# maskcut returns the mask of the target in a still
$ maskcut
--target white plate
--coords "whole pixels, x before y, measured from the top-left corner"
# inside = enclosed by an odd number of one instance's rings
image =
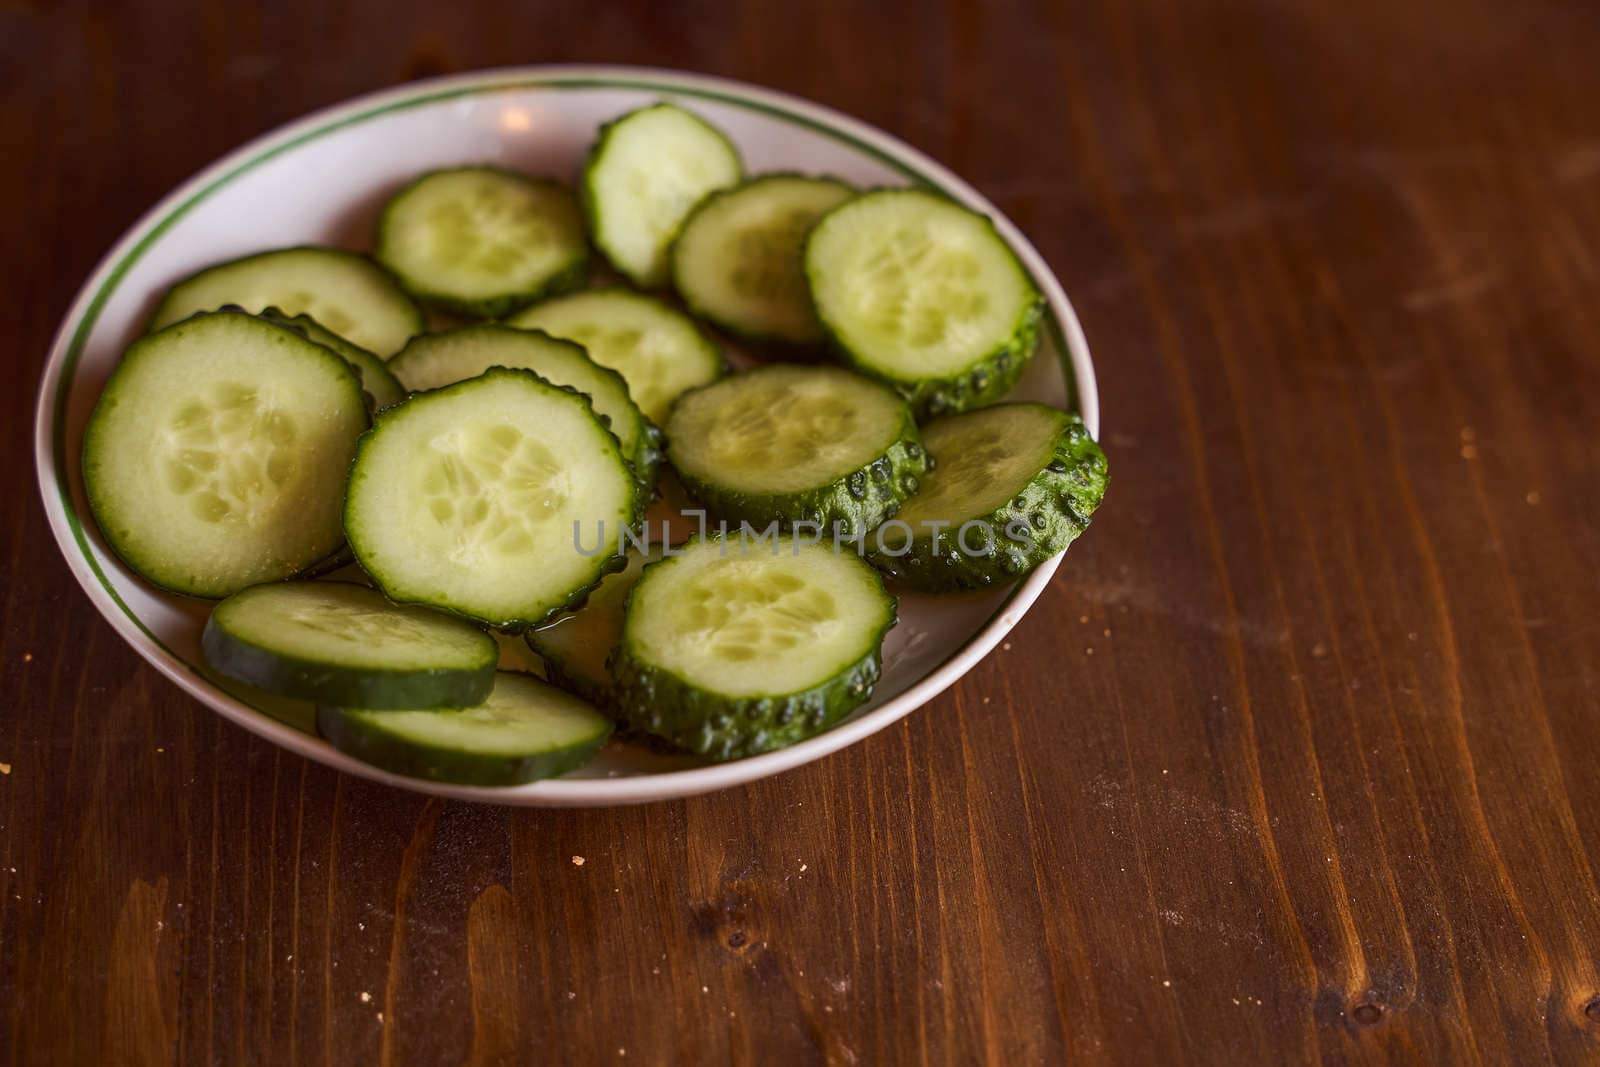
[[[571,180],[599,123],[661,98],[677,101],[723,128],[740,148],[749,171],[795,170],[831,174],[863,186],[925,183],[993,217],[1049,301],[1040,350],[1015,395],[1077,410],[1098,437],[1098,396],[1088,349],[1071,305],[1037,251],[988,201],[943,167],[892,137],[833,111],[781,94],[719,79],[637,68],[546,67],[493,71],[412,84],[327,109],[252,142],[195,176],[139,220],[90,276],[58,331],[41,383],[36,420],[36,462],[44,504],[62,553],[95,606],[130,645],[181,688],[236,723],[292,751],[347,772],[421,792],[516,805],[602,806],[690,795],[759,779],[817,759],[887,726],[944,690],[994,647],[1024,614],[1056,570],[1059,556],[1011,588],[950,597],[902,596],[900,622],[886,643],[884,676],[870,704],[821,736],[776,752],[721,765],[658,756],[630,746],[611,745],[590,766],[563,778],[510,788],[461,787],[397,777],[347,757],[291,723],[305,720],[303,707],[221,688],[201,665],[197,638],[208,606],[155,591],[122,566],[87,519],[78,455],[84,424],[110,371],[169,285],[202,266],[250,252],[300,243],[329,243],[367,250],[378,206],[408,178],[430,168],[486,160]]]

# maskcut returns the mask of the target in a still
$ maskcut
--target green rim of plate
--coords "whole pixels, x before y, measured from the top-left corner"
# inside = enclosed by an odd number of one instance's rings
[[[849,132],[765,100],[752,99],[732,91],[643,77],[602,77],[554,74],[547,78],[528,76],[441,88],[381,103],[357,113],[335,118],[264,149],[217,176],[155,221],[111,269],[74,326],[62,365],[53,402],[52,446],[56,484],[64,515],[83,558],[109,597],[147,638],[197,678],[216,689],[213,678],[161,639],[125,602],[98,563],[72,499],[67,461],[65,414],[79,359],[101,312],[130,269],[171,226],[201,202],[236,179],[277,156],[332,133],[389,114],[456,98],[533,90],[562,91],[600,89],[640,90],[708,100],[777,118],[824,135],[870,157],[919,185],[960,201],[960,197],[921,170]],[[1069,408],[1078,408],[1078,387],[1063,329],[1054,308],[1047,305],[1045,322],[1062,368]],[[1019,582],[979,629],[987,629],[1013,601],[1025,583]],[[959,649],[926,674],[932,674],[961,653]],[[1044,291],[1039,279],[1028,271],[1035,285]],[[271,714],[251,704],[259,714]]]

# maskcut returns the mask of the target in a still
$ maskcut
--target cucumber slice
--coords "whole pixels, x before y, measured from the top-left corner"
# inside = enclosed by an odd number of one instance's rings
[[[909,406],[888,388],[840,368],[776,364],[740,373],[685,394],[674,407],[667,426],[670,461],[689,492],[723,518],[754,524],[812,522],[829,531],[840,523],[854,531],[867,532],[892,515],[917,488],[928,465]]]
[[[607,576],[576,612],[563,616],[546,626],[525,632],[526,643],[542,659],[549,680],[604,708],[615,707],[616,699],[607,664],[608,657],[620,640],[627,597],[647,565],[664,557],[665,549],[658,544],[648,552],[629,555],[626,569]]]
[[[691,318],[657,299],[621,288],[605,288],[559,297],[536,304],[507,321],[512,327],[540,329],[583,345],[592,360],[620,372],[643,415],[659,425],[663,423],[674,400],[685,391],[721,377],[726,367],[721,351],[698,329]]]
[[[662,287],[668,280],[667,250],[687,214],[706,193],[738,183],[743,173],[738,153],[726,136],[699,117],[673,105],[662,103],[630,112],[602,126],[586,160],[580,192],[587,221],[595,243],[617,271],[644,288]]]
[[[355,369],[368,396],[372,410],[377,410],[399,402],[405,395],[405,389],[381,359],[371,352],[324,328],[311,316],[304,314],[291,316],[274,306],[262,310],[260,317],[295,331],[310,340],[334,351]]]
[[[221,674],[277,694],[323,703],[368,708],[403,708],[464,707],[484,701],[492,688],[499,649],[492,636],[464,621],[421,608],[394,605],[373,589],[348,582],[280,582],[252,587],[227,598],[214,608],[202,633],[202,649],[207,663]]]
[[[588,249],[576,200],[569,189],[554,181],[533,178],[494,166],[471,166],[425,173],[395,195],[384,207],[379,223],[376,258],[394,272],[405,288],[421,301],[465,316],[499,318],[541,297],[580,286],[587,276]]]
[[[531,625],[575,605],[606,574],[623,566],[619,548],[622,529],[633,525],[642,509],[640,489],[616,442],[582,394],[550,384],[529,371],[495,367],[473,379],[416,396],[380,414],[372,430],[362,438],[350,474],[344,525],[357,561],[392,600],[430,605],[508,629]]]
[[[694,541],[645,571],[631,593],[613,671],[620,710],[632,725],[714,759],[732,759],[775,749],[817,734],[866,701],[879,676],[882,639],[895,620],[895,603],[872,568],[855,555],[835,553],[829,546],[782,536],[771,542],[712,539]]]
[[[89,506],[109,545],[134,570],[165,590],[218,599],[251,585],[293,576],[333,555],[344,540],[339,520],[346,471],[369,416],[356,372],[334,353],[285,328],[240,312],[202,314],[135,341],[112,374],[90,418],[83,443],[83,469]]]
[[[867,539],[868,557],[885,572],[915,588],[934,592],[978,588],[1015,579],[1066,548],[1088,525],[1106,490],[1107,460],[1079,418],[1039,404],[1003,404],[972,413],[940,419],[923,427],[923,442],[935,463],[921,490],[907,501],[897,516]]]
[[[401,775],[458,784],[492,786],[516,785],[564,773],[588,762],[608,738],[613,727],[610,720],[579,699],[524,673],[498,672],[488,698],[474,707],[407,711],[375,711],[323,706],[317,710],[318,732],[338,749],[360,760]]]
[[[254,313],[273,305],[289,316],[307,313],[328,330],[387,359],[411,337],[427,328],[421,312],[384,269],[361,255],[338,249],[307,246],[265,252],[211,266],[179,282],[167,293],[153,315],[149,328],[151,332],[199,312],[234,304]]]
[[[804,266],[815,307],[827,333],[847,363],[889,384],[909,400],[920,419],[979,407],[1000,399],[1018,380],[1035,345],[1044,302],[1019,262],[988,219],[933,193],[917,190],[881,190],[852,199],[822,217],[807,238]]]
[[[592,361],[578,343],[552,337],[541,331],[482,324],[418,336],[393,358],[389,367],[410,390],[429,390],[479,375],[492,366],[528,369],[554,384],[573,388],[589,396],[596,413],[606,420],[642,485],[651,487],[660,456],[660,431],[645,419],[632,399],[621,375]]]
[[[674,286],[692,312],[747,340],[805,346],[821,343],[825,338],[812,306],[801,262],[805,236],[821,216],[855,194],[855,189],[837,180],[782,174],[755,177],[732,189],[711,193],[692,211],[672,247],[670,259]]]

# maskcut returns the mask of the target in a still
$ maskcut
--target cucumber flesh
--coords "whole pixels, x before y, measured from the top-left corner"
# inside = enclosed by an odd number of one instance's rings
[[[214,607],[201,638],[207,664],[225,675],[277,694],[322,703],[371,708],[421,708],[474,705],[486,698],[493,684],[499,648],[491,636],[464,621],[421,608],[392,604],[374,590],[351,582],[280,582],[252,587],[231,596]]]
[[[416,396],[382,413],[361,443],[350,472],[344,524],[356,560],[392,600],[433,606],[509,629],[536,624],[572,605],[620,563],[621,529],[634,525],[642,505],[636,481],[616,442],[582,394],[548,383],[531,372],[496,367],[475,378]]]
[[[862,531],[876,527],[916,490],[927,465],[907,403],[888,388],[841,368],[774,364],[737,374],[684,395],[675,406],[667,427],[671,462],[689,491],[723,517],[755,524],[813,522],[831,530],[837,522]]]
[[[87,425],[83,454],[85,485],[92,513],[111,547],[134,569],[159,587],[194,596],[220,598],[257,583],[291,577],[335,554],[344,539],[339,520],[346,471],[368,419],[364,394],[354,370],[334,353],[285,328],[241,312],[202,314],[136,341],[112,374]]]
[[[738,183],[743,169],[736,149],[721,132],[697,116],[665,102],[633,111],[602,127],[585,164],[581,190],[584,209],[595,244],[619,272],[641,287],[661,287],[668,281],[668,247],[689,211],[709,192]]]
[[[645,571],[631,593],[613,671],[620,708],[631,724],[701,754],[724,760],[767,751],[818,733],[866,701],[879,675],[882,638],[895,620],[895,606],[875,572],[857,556],[784,536],[770,543],[712,539],[695,541]]]
[[[309,340],[332,350],[355,369],[370,400],[371,409],[377,410],[399,402],[405,395],[405,389],[381,359],[371,352],[353,343],[320,325],[314,318],[305,314],[290,316],[277,307],[269,307],[260,312],[260,317],[300,333]]]
[[[831,179],[779,174],[756,177],[736,187],[711,194],[691,213],[671,250],[673,284],[691,310],[727,331],[754,341],[774,341],[797,345],[815,345],[825,337],[813,311],[802,266],[804,236],[822,215],[856,193],[849,185]]]
[[[929,424],[924,431],[927,447],[938,456],[935,472],[928,477],[925,489],[908,501],[898,517],[915,529],[931,520],[964,521],[984,516],[1005,504],[1023,489],[1052,460],[1056,438],[1068,421],[1068,415],[1043,405],[1007,405],[963,418],[953,417]]]
[[[1067,547],[1086,528],[1106,489],[1106,458],[1079,418],[1039,404],[1003,404],[934,421],[923,428],[923,442],[936,464],[919,491],[908,500],[897,516],[867,539],[871,562],[912,587],[934,592],[978,588],[1015,579]]]
[[[496,167],[476,166],[430,172],[418,178],[388,202],[380,220],[376,258],[395,273],[407,290],[421,300],[461,315],[498,318],[547,294],[579,286],[587,274],[588,249],[576,200],[568,189],[555,182],[533,178]]]
[[[388,366],[407,388],[418,391],[434,389],[480,375],[491,366],[528,369],[555,385],[568,386],[588,395],[596,413],[605,419],[643,484],[650,485],[660,457],[659,431],[647,422],[632,399],[620,374],[591,360],[581,345],[540,332],[484,323],[420,336],[394,357]]]
[[[419,710],[379,711],[323,706],[317,712],[318,731],[342,752],[397,774],[450,783],[487,786],[515,785],[561,774],[587,763],[608,738],[613,728],[611,721],[584,702],[529,675],[499,671],[485,701],[472,707]]]
[[[922,417],[966,410],[996,401],[1017,381],[1036,343],[1043,302],[1024,269],[988,219],[935,194],[919,190],[882,190],[854,198],[830,212],[812,229],[805,248],[805,270],[815,307],[825,330],[848,363],[900,390]]]
[[[650,552],[629,555],[626,569],[606,577],[579,609],[541,628],[529,630],[525,635],[527,644],[543,661],[551,680],[603,708],[615,705],[615,695],[607,664],[608,657],[620,638],[627,598],[646,566],[662,558],[665,550],[657,544]]]
[[[149,329],[154,331],[197,313],[235,304],[254,314],[274,305],[286,315],[310,314],[321,326],[386,359],[427,326],[419,309],[385,270],[363,256],[343,250],[321,247],[295,247],[256,254],[209,267],[179,282],[168,292],[152,317]]]
[[[657,299],[617,287],[568,295],[540,302],[508,320],[508,326],[537,329],[582,344],[593,361],[620,372],[643,415],[660,426],[676,398],[687,390],[720,378],[726,366],[722,354],[687,316]]]

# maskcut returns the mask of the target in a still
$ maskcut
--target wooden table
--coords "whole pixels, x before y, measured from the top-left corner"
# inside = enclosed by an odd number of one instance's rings
[[[1600,20],[1595,4],[1495,0],[901,5],[880,7],[452,4],[107,5],[0,5],[0,293],[7,368],[0,475],[0,1061],[19,1064],[563,1062],[942,1063],[1597,1062],[1600,1023]],[[55,323],[100,253],[167,188],[227,149],[306,110],[414,76],[498,64],[603,60],[688,68],[750,79],[823,101],[906,138],[972,180],[1031,235],[1075,299],[1098,361],[1113,482],[1107,504],[1010,643],[920,713],[845,752],[771,781],[692,800],[608,811],[511,811],[434,801],[342,777],[258,741],[181,695],[121,643],[75,586],[45,529],[30,466],[32,389]]]

